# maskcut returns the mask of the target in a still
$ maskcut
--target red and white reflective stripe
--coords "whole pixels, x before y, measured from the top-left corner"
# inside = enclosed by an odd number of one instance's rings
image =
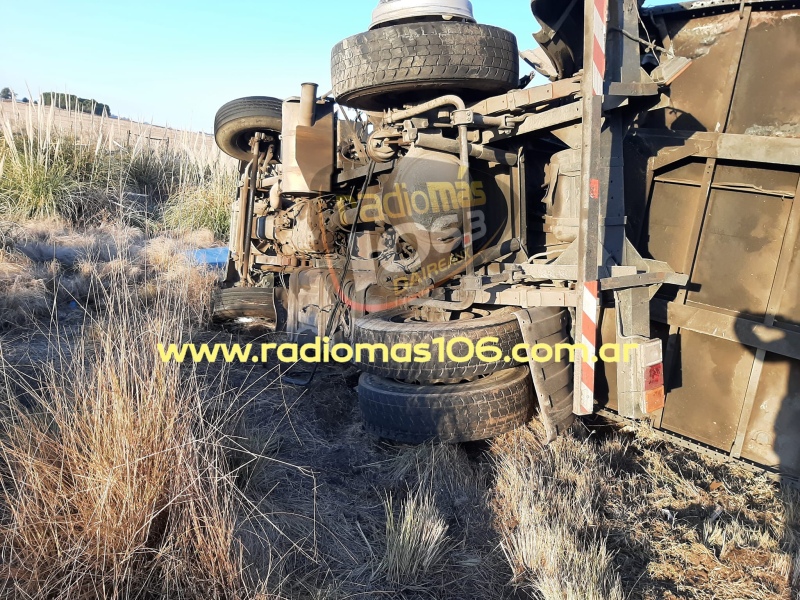
[[[607,27],[608,0],[594,0],[593,30],[594,34],[594,42],[592,71],[593,93],[596,97],[604,94],[604,82],[606,70],[606,49]]]
[[[595,371],[597,359],[597,341],[598,281],[585,282],[583,293],[581,331],[583,348],[586,348],[587,352],[582,358],[581,365],[582,366],[580,400],[581,414],[592,414],[594,410],[595,378]]]

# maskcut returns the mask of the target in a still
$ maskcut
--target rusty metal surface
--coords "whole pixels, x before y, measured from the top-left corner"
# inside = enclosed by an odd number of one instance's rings
[[[580,93],[580,78],[576,77],[557,81],[549,84],[521,90],[513,90],[504,95],[493,97],[474,104],[468,108],[473,111],[482,115],[491,115],[509,111],[527,108],[560,99],[575,96]]]
[[[687,131],[717,131],[721,120],[720,116],[727,105],[726,94],[727,70],[737,46],[737,31],[740,20],[738,14],[731,13],[700,18],[689,21],[676,17],[667,23],[676,55],[693,59],[692,65],[672,85],[669,92],[669,106],[652,112],[647,121],[648,127]]]
[[[753,348],[800,360],[800,332],[787,329],[773,325],[767,325],[763,321],[751,318],[743,318],[735,313],[720,312],[713,307],[686,305],[676,302],[668,303],[658,300],[652,306],[653,318],[662,323],[668,323],[678,328],[737,343]]]
[[[662,425],[667,429],[727,451],[731,448],[735,437],[750,373],[754,360],[753,352],[739,343],[726,341],[683,329],[680,334],[679,347],[680,352],[676,370],[672,373],[671,390],[667,398]]]
[[[322,332],[326,330],[331,310],[335,302],[331,270],[327,269],[304,269],[296,272],[290,279],[288,296],[285,300],[288,306],[287,332],[300,341],[312,340]]]
[[[689,301],[717,307],[743,314],[761,316],[765,313],[778,260],[791,202],[780,198],[749,193],[714,190],[712,194],[698,251],[696,269],[692,276],[692,290],[687,297]]]
[[[666,106],[651,111],[641,135],[660,170],[651,174],[652,186],[645,249],[677,270],[688,267],[691,277],[688,291],[669,304],[654,304],[654,319],[670,323],[670,347],[676,351],[671,362],[670,389],[660,424],[664,429],[788,474],[800,473],[800,385],[800,336],[782,323],[797,323],[800,306],[800,247],[791,234],[790,216],[797,195],[798,175],[796,128],[800,106],[796,98],[800,69],[795,55],[800,44],[800,19],[793,9],[763,11],[766,3],[747,3],[744,12],[718,4],[716,13],[692,19],[698,12],[661,12],[676,53],[693,59],[693,64],[672,86]]]
[[[800,184],[798,184],[785,231],[782,247],[771,290],[764,322],[765,326],[771,326],[775,324],[776,316],[785,293],[786,284],[789,276],[794,247],[800,238],[800,208],[797,198],[800,193]],[[766,349],[758,349],[756,353],[756,360],[750,376],[750,380],[745,398],[745,404],[739,423],[736,439],[731,454],[736,457],[741,456],[744,448],[748,426],[753,417],[760,382],[763,375],[766,358]],[[783,399],[783,405],[775,401],[775,397],[771,397],[769,401],[761,405],[761,409],[771,406],[780,407],[779,411],[791,401],[789,396]],[[787,437],[776,428],[775,446],[776,452]],[[781,461],[784,467],[788,468],[788,459]],[[794,344],[792,349],[800,350],[800,344]],[[790,334],[786,332],[787,339]]]
[[[618,410],[618,395],[617,370],[615,365],[601,362],[597,365],[598,377],[598,386],[596,396],[600,406],[616,411]],[[601,310],[599,321],[598,340],[598,345],[613,344],[617,343],[616,312],[615,307],[608,307]]]
[[[312,126],[298,125],[296,130],[297,162],[302,174],[310,189],[316,192],[328,192],[332,190],[332,180],[334,172],[334,108],[332,103],[318,104],[316,106],[316,119]]]
[[[795,243],[790,270],[786,286],[786,291],[779,310],[777,314],[777,321],[789,325],[800,326],[800,239]]]
[[[800,362],[789,360],[775,355],[767,354],[764,364],[752,414],[747,425],[743,448],[742,457],[770,467],[783,468],[788,473],[800,477],[800,445],[797,438],[800,427]]]
[[[286,208],[274,212],[266,216],[255,218],[253,237],[272,242],[279,256],[290,257],[300,256],[304,258],[314,255],[332,254],[334,246],[334,233],[326,229],[326,220],[330,211],[330,204],[318,198],[312,199],[300,199]]]
[[[800,62],[796,53],[800,47],[800,9],[780,11],[753,12],[745,46],[731,110],[727,133],[782,137],[800,137],[800,105],[797,101],[797,94],[800,89]]]
[[[694,157],[768,164],[773,165],[800,166],[800,137],[765,136],[761,135],[675,130],[669,131],[658,129],[641,129],[632,133],[632,137],[644,140],[656,154],[652,166],[656,169],[660,169],[687,158]]]
[[[767,167],[760,168],[754,165],[732,164],[721,164],[717,170],[714,183],[717,186],[725,186],[731,188],[737,187],[792,199],[795,195],[798,183],[798,173],[797,169],[779,167],[774,165]]]
[[[686,272],[689,259],[689,244],[692,226],[700,199],[700,189],[657,181],[653,191],[648,228],[646,233],[648,251],[653,258],[666,262],[676,270]]]
[[[335,124],[334,105],[332,101],[320,101],[312,103],[313,115],[309,126],[308,101],[297,96],[284,100],[282,118],[283,124],[281,150],[282,171],[281,176],[281,186],[283,194],[311,194],[331,191],[333,173],[336,164],[335,151]],[[305,84],[303,94],[307,92]]]
[[[643,9],[644,15],[653,16],[666,15],[674,17],[678,13],[682,13],[682,16],[689,17],[693,17],[697,15],[713,14],[721,12],[730,12],[734,10],[740,10],[745,6],[751,6],[755,8],[768,8],[776,4],[776,0],[696,0],[692,1],[649,7]]]

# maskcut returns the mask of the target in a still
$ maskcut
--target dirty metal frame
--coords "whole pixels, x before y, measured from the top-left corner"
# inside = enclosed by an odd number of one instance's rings
[[[233,257],[237,264],[235,276],[241,281],[252,283],[251,272],[254,262],[251,234],[255,196],[261,185],[262,172],[274,156],[275,146],[271,143],[264,149],[268,136],[262,132],[256,132],[250,140],[251,155],[252,159],[244,165],[242,173],[241,184],[237,191],[237,199],[239,216],[233,235],[235,251]]]
[[[628,337],[646,340],[650,339],[648,287],[666,282],[651,273],[639,273],[636,268],[626,268],[636,263],[633,247],[626,239],[622,142],[625,134],[622,116],[613,109],[626,105],[630,96],[654,94],[657,88],[652,81],[644,81],[640,65],[640,49],[638,40],[622,33],[638,30],[638,6],[636,0],[584,0],[584,50],[582,92],[583,119],[582,130],[582,165],[580,225],[578,241],[578,270],[575,338],[588,352],[579,351],[575,362],[573,410],[576,415],[589,415],[595,411],[595,373],[599,318],[601,307],[601,290],[615,290],[615,299],[628,309],[617,313],[617,319],[625,319],[624,327],[618,325],[617,329]],[[645,414],[635,405],[624,409],[625,416],[641,418]],[[600,278],[604,272],[610,272],[610,277]]]
[[[701,197],[692,227],[690,238],[690,264],[683,265],[690,277],[693,275],[703,228],[703,222],[711,200],[712,185],[718,162],[716,157],[708,157],[701,185]],[[744,49],[745,38],[750,22],[751,9],[748,5],[739,25],[736,49],[733,59],[730,65],[724,96],[727,100],[723,104],[724,115],[720,115],[720,121],[723,131],[727,126],[730,116],[729,112]],[[666,379],[669,387],[669,376],[673,373],[678,352],[678,335],[681,328],[676,325],[670,325],[665,364]],[[688,298],[688,290],[684,289],[680,291],[675,301],[676,304],[685,306]],[[654,417],[654,423],[659,429],[662,425],[664,414],[663,409]]]
[[[745,4],[752,5],[762,4],[766,5],[773,4],[784,4],[785,0],[698,0],[693,1],[646,8],[647,13],[654,16],[676,13],[691,12],[699,12],[710,14],[718,10],[727,10],[732,6],[736,6],[740,8],[740,12],[743,13]]]
[[[403,143],[457,155],[463,170],[469,167],[470,157],[511,167],[510,208],[519,203],[509,239],[472,255],[472,236],[465,231],[466,258],[438,274],[449,283],[432,293],[433,279],[408,292],[416,297],[410,304],[453,311],[472,304],[494,304],[516,307],[525,342],[537,340],[525,311],[557,306],[566,321],[565,332],[577,346],[574,365],[558,371],[558,382],[572,381],[571,397],[552,398],[544,392],[556,384],[532,370],[543,421],[552,440],[574,421],[573,415],[599,415],[623,422],[649,420],[658,437],[720,459],[733,459],[746,468],[786,480],[768,467],[757,467],[747,458],[747,433],[756,405],[765,363],[773,355],[800,360],[800,326],[787,324],[778,317],[800,232],[800,189],[765,190],[738,183],[714,182],[719,166],[731,162],[752,166],[776,164],[794,171],[800,164],[800,139],[726,133],[753,9],[782,4],[773,0],[706,0],[680,5],[680,9],[699,16],[739,10],[740,24],[732,28],[733,56],[721,65],[726,79],[720,92],[725,99],[716,131],[667,130],[640,120],[634,130],[635,97],[657,97],[665,82],[641,69],[642,41],[629,32],[640,30],[638,0],[584,0],[584,72],[540,87],[512,91],[469,105],[451,94],[409,109],[387,111],[385,120],[403,133]],[[695,273],[714,190],[753,192],[792,201],[772,284],[764,312],[756,317],[692,301],[687,284]],[[731,441],[712,447],[671,431],[669,407],[665,426],[663,407],[669,405],[671,379],[680,359],[679,332],[684,330],[738,343],[754,350],[753,366],[739,370],[745,401],[734,409]],[[570,227],[577,227],[577,239],[553,259],[527,261],[525,182],[526,137],[535,138],[547,131],[573,150],[581,149],[579,219],[570,214]],[[644,195],[635,198],[645,213],[650,209],[656,181],[694,187],[699,202],[686,211],[687,257],[672,264],[642,258],[627,236],[623,142],[626,135],[636,139],[647,161]],[[596,403],[595,381],[600,322],[613,319],[617,343],[640,342],[657,349],[656,363],[633,360],[634,367],[616,366],[616,407],[608,390],[613,412]],[[242,166],[239,223],[237,229],[241,280],[249,278],[253,247],[246,243],[256,189],[271,179],[258,180],[260,162],[271,152],[264,139],[253,138],[251,160]],[[336,183],[352,182],[395,170],[399,157],[365,167],[353,159],[331,175]],[[656,365],[662,370],[659,402],[638,401],[630,376]],[[685,180],[669,172],[671,167],[690,160],[706,170]],[[651,338],[651,323],[669,325],[669,336],[663,346],[660,338]],[[663,284],[682,288],[670,302],[654,295]],[[457,139],[431,134],[431,129],[457,127]],[[676,10],[644,9],[642,17],[670,13]],[[469,204],[462,215],[464,224],[472,223]]]
[[[659,87],[641,68],[641,50],[639,38],[628,33],[639,29],[638,0],[584,0],[584,74],[532,89],[516,90],[467,106],[456,96],[446,96],[416,107],[387,112],[387,123],[397,123],[430,110],[452,105],[451,123],[458,128],[458,140],[436,149],[458,154],[462,168],[468,168],[470,155],[487,161],[487,155],[510,166],[524,162],[524,152],[512,154],[498,150],[492,143],[580,121],[581,163],[579,238],[553,264],[507,264],[506,279],[495,281],[490,274],[475,276],[475,266],[502,259],[519,249],[520,245],[478,255],[444,274],[450,277],[463,276],[462,286],[446,302],[427,297],[423,301],[451,307],[461,302],[517,305],[523,308],[553,306],[574,308],[573,340],[589,352],[577,352],[574,367],[572,409],[576,416],[596,413],[595,388],[599,321],[604,300],[614,299],[617,339],[657,344],[660,364],[661,339],[651,340],[650,319],[672,325],[663,363],[668,378],[677,356],[676,339],[680,328],[734,340],[733,330],[744,323],[749,337],[740,341],[757,350],[731,456],[739,459],[767,352],[800,359],[800,329],[779,328],[786,338],[779,343],[761,343],[758,332],[776,330],[775,323],[794,244],[800,234],[800,211],[794,203],[765,319],[756,321],[704,309],[687,302],[688,290],[680,290],[676,300],[668,304],[650,301],[658,287],[667,284],[685,288],[694,270],[718,160],[800,166],[800,140],[788,138],[767,138],[725,133],[753,3],[764,6],[769,0],[736,0],[741,7],[738,54],[728,72],[726,113],[719,116],[723,133],[650,130],[643,127],[628,134],[640,138],[651,150],[647,185],[648,195],[660,169],[688,158],[706,159],[706,171],[701,183],[687,183],[701,188],[701,199],[690,232],[690,261],[672,267],[689,275],[674,273],[667,265],[643,260],[626,236],[623,142],[626,132],[625,110],[635,96],[656,96]],[[625,418],[650,418],[657,429],[662,427],[664,396],[655,408],[629,401],[627,374],[618,368],[619,414]],[[574,288],[555,291],[509,285],[500,291],[512,271],[522,271],[529,280],[559,280],[574,283]],[[733,1],[715,0],[684,5],[684,9],[716,8],[730,10]],[[251,180],[260,158],[256,149],[242,191],[243,203],[255,186]],[[517,118],[506,113],[546,104],[556,100],[577,99],[540,111],[532,110]],[[339,183],[366,176],[366,166],[337,174]],[[393,170],[395,160],[375,167],[375,173]],[[424,148],[427,134],[415,131],[414,141]],[[471,257],[472,236],[465,235],[466,256]],[[463,223],[471,223],[469,207],[464,207]],[[467,125],[478,125],[470,135]]]

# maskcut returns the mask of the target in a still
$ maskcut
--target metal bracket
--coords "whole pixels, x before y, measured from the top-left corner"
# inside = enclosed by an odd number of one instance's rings
[[[451,119],[454,126],[466,125],[470,125],[474,123],[474,114],[472,110],[467,109],[463,110],[456,110],[451,113]]]
[[[617,277],[612,277],[600,280],[600,289],[604,291],[619,290],[631,288],[647,287],[654,285],[674,285],[680,287],[685,287],[688,283],[689,279],[688,275],[675,273],[661,272],[653,272]]]

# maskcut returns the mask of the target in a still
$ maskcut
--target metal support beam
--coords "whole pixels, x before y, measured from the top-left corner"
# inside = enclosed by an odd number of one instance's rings
[[[619,34],[619,31],[638,28],[638,3],[634,0],[585,0],[584,7],[583,141],[580,224],[578,242],[578,280],[579,304],[576,321],[576,341],[588,349],[588,355],[578,354],[575,372],[574,412],[579,415],[591,414],[594,410],[597,327],[600,308],[599,281],[599,268],[623,265],[627,241],[625,227],[624,174],[623,142],[626,131],[622,118],[617,112],[603,113],[604,100],[611,87],[622,92],[640,91],[641,76],[639,43]],[[613,29],[617,35],[609,35],[609,29]]]
[[[668,324],[677,329],[683,329],[740,344],[800,361],[800,333],[789,329],[766,324],[765,322],[722,313],[692,305],[686,305],[675,302],[656,302],[652,305],[652,316],[655,321]]]
[[[469,107],[473,112],[483,115],[493,115],[526,108],[560,99],[578,95],[581,91],[580,77],[560,80],[549,84],[522,90],[513,90],[504,95],[493,97],[482,101]]]
[[[688,282],[688,275],[678,273],[660,272],[654,272],[652,273],[642,273],[635,275],[621,276],[602,279],[599,281],[600,291],[606,291],[617,290],[656,285],[675,285],[683,288]]]
[[[574,413],[578,415],[592,414],[594,407],[597,328],[599,312],[598,269],[602,256],[600,251],[601,239],[601,195],[607,196],[611,156],[601,153],[602,123],[602,103],[605,92],[608,13],[608,0],[584,0],[584,75],[582,84],[583,134],[580,224],[578,242],[578,304],[575,325],[575,341],[590,350],[588,356],[582,351],[577,352],[574,374]]]
[[[644,139],[656,153],[653,163],[654,169],[661,169],[689,157],[708,158],[723,160],[791,166],[800,166],[800,139],[711,132],[689,132],[677,131],[670,133],[650,131],[646,129],[639,129],[630,135]]]
[[[492,129],[483,131],[481,135],[481,143],[485,145],[505,139],[518,136],[547,130],[580,120],[583,113],[583,102],[574,102],[561,107],[529,115],[512,130],[504,130]]]

